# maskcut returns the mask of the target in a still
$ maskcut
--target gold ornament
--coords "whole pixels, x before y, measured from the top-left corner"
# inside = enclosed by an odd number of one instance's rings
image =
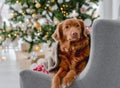
[[[41,7],[41,4],[40,3],[36,3],[35,7],[37,8],[37,9]]]
[[[50,2],[55,2],[55,0],[50,0]]]
[[[38,44],[35,48],[36,51],[40,51],[41,49],[41,48]]]
[[[6,32],[5,28],[4,30],[3,28],[2,32]]]
[[[42,28],[40,26],[38,29],[38,32],[41,32],[42,30]]]
[[[34,27],[38,29],[39,27],[40,29],[41,25],[37,20],[34,24]]]
[[[48,33],[50,32],[46,32],[46,35],[50,34]]]
[[[32,15],[33,18],[36,18],[37,16],[36,12],[35,14],[34,12]]]
[[[50,6],[49,5],[49,10],[52,11],[54,9]]]

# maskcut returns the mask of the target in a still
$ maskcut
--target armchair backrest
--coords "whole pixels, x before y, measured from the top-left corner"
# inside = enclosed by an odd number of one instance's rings
[[[120,21],[110,20],[98,20],[94,22],[91,37],[91,46],[90,61],[89,61],[87,66],[84,72],[82,72],[86,75],[81,79],[85,88],[120,88]]]

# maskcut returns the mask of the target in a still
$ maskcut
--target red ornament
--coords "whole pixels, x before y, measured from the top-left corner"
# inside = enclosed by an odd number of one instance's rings
[[[41,72],[48,74],[49,74],[49,71],[46,70],[43,64],[41,64],[39,65],[32,70],[36,71]]]

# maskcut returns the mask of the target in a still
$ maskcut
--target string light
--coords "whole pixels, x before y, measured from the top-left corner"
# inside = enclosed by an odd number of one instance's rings
[[[65,14],[68,15],[68,13]]]
[[[17,12],[16,14],[15,12],[11,14],[11,16],[13,19],[16,15],[17,17]]]
[[[16,3],[19,3],[19,1],[17,0]]]
[[[14,34],[14,36],[17,36],[17,34]]]
[[[12,35],[8,34],[8,37],[11,38],[11,36]]]
[[[63,10],[62,6],[60,9]]]
[[[47,9],[46,5],[44,8],[45,9]]]
[[[67,4],[66,7],[69,7]]]
[[[3,39],[1,35],[0,38],[1,41]]]
[[[64,11],[63,13],[65,14],[67,12]]]
[[[22,24],[21,20],[20,22],[19,20],[19,24]]]

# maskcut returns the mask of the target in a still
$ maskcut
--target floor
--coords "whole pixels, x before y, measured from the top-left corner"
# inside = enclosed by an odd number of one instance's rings
[[[19,75],[20,69],[16,61],[16,56],[14,52],[14,50],[11,50],[7,51],[0,51],[0,55],[1,57],[0,58],[6,59],[4,61],[0,61],[0,88],[20,88],[19,83]]]

